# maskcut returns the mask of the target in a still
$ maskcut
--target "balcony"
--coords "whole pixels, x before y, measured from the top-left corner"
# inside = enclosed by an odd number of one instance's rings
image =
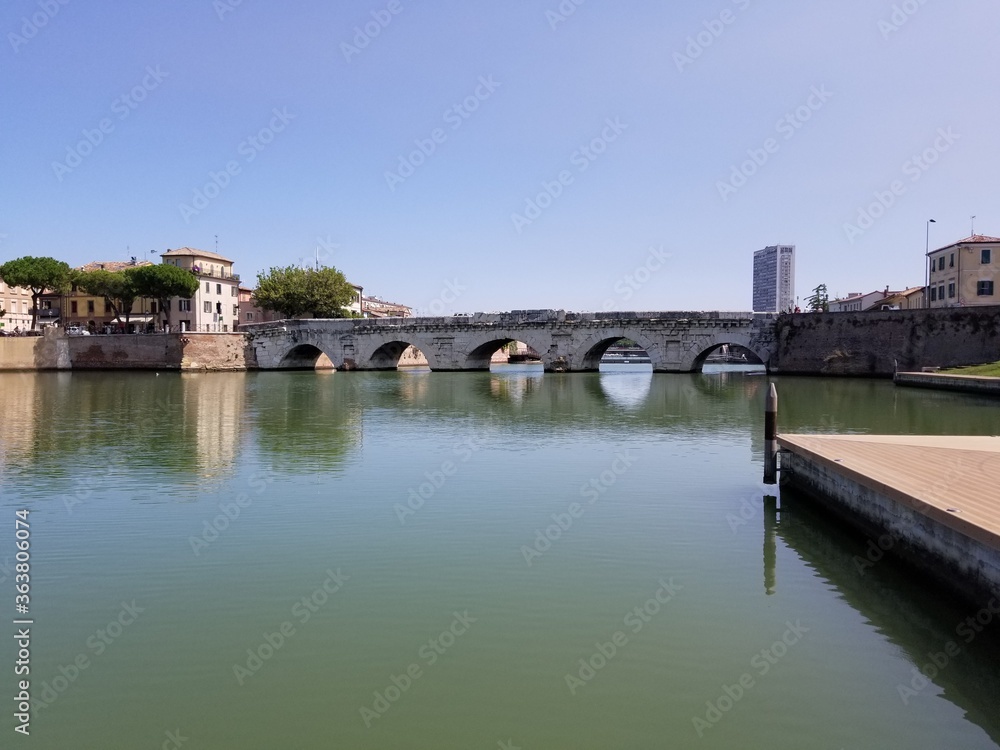
[[[38,310],[38,319],[42,320],[47,319],[55,319],[60,317],[61,309],[56,307],[57,308],[43,308]]]
[[[240,275],[231,272],[219,269],[212,269],[199,264],[194,264],[188,269],[194,274],[201,277],[233,280],[240,283]]]

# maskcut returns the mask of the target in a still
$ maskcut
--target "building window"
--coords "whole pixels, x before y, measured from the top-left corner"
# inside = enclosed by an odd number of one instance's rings
[[[222,303],[217,301],[216,306],[216,311],[215,311],[217,315],[221,315],[223,311],[222,308]]]
[[[238,295],[238,289],[236,286],[232,286],[231,289],[231,296],[233,297],[237,297]]]
[[[209,314],[212,312],[212,306],[210,301],[205,301],[204,304],[204,313]]]
[[[948,298],[954,298],[956,291],[956,286],[954,282],[950,282],[948,285]]]
[[[249,321],[253,321],[254,319],[254,313],[252,312],[246,312],[246,320]]]
[[[233,316],[238,318],[239,314],[239,305],[233,305]]]
[[[94,300],[87,300],[87,311],[88,315],[93,315],[95,311],[95,305]]]
[[[105,299],[104,304],[104,314],[107,315],[112,314],[112,307],[110,301],[107,299]]]
[[[949,261],[949,268],[955,267],[954,266],[954,254],[953,252],[950,256]]]
[[[993,296],[994,292],[994,282],[991,280],[987,281],[977,281],[977,296]]]
[[[222,295],[222,285],[220,284],[216,284],[216,294],[220,296]]]
[[[931,287],[930,290],[930,299],[932,302],[937,301],[937,291],[936,287]]]
[[[945,287],[942,283],[938,288],[938,298],[941,300],[945,299]]]
[[[205,284],[205,291],[206,293],[210,293],[210,283],[206,281]]]
[[[178,299],[178,312],[191,312],[191,299]]]
[[[154,301],[153,300],[150,304],[150,314],[153,315],[157,315],[158,313],[158,302]]]
[[[991,248],[986,248],[981,250],[981,264],[991,264]]]
[[[78,314],[78,302],[74,300],[70,303],[71,314],[75,315]]]

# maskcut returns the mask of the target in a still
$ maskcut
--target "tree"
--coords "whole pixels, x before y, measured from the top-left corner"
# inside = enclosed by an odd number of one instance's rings
[[[272,267],[267,273],[258,273],[256,290],[253,297],[255,304],[265,309],[275,311],[289,318],[310,314],[317,318],[338,318],[351,316],[346,309],[354,300],[355,290],[341,271],[331,267],[313,269],[289,266],[284,268]]]
[[[96,270],[78,273],[75,277],[74,282],[77,287],[88,294],[105,297],[118,321],[127,327],[134,302],[139,296],[132,273],[133,269],[127,269],[120,272],[113,272],[105,270]],[[124,314],[125,320],[121,321]]]
[[[829,307],[827,288],[826,284],[819,284],[813,291],[813,295],[805,299],[808,309],[812,312],[827,312]]]
[[[136,296],[152,298],[158,301],[160,310],[164,316],[164,325],[168,326],[170,322],[170,308],[169,301],[171,297],[191,298],[198,290],[200,283],[197,277],[189,271],[169,264],[159,264],[157,265],[140,266],[128,269],[122,273],[127,273],[135,289]]]
[[[31,329],[35,330],[37,326],[38,306],[38,297],[47,289],[53,292],[64,292],[68,290],[71,277],[71,270],[68,264],[50,257],[41,257],[26,256],[0,264],[0,279],[9,285],[28,288],[32,291],[32,316]]]

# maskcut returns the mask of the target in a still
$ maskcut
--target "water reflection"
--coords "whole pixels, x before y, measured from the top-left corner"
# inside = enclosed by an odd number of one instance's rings
[[[297,372],[293,373],[261,373],[256,377],[248,398],[251,406],[257,449],[275,471],[282,471],[302,467],[339,470],[363,441],[364,429],[363,424],[364,382],[360,379],[328,373]],[[406,386],[397,377],[394,399],[401,399]]]
[[[0,374],[0,407],[4,416],[2,472],[7,474],[33,467],[66,479],[80,467],[100,467],[122,461],[167,474],[178,469],[204,477],[231,474],[247,441],[280,464],[296,465],[308,456],[332,468],[341,465],[362,441],[367,410],[391,410],[394,420],[417,422],[486,412],[499,420],[499,429],[530,428],[568,437],[583,424],[608,430],[609,439],[635,430],[688,437],[709,432],[749,440],[755,461],[762,455],[761,418],[767,379],[747,372],[656,375],[624,366],[622,371],[565,375],[543,375],[539,368],[523,367],[480,373],[240,373],[189,375],[142,373],[114,374],[84,373]],[[991,434],[995,431],[996,402],[912,389],[895,389],[890,382],[810,378],[778,378],[780,431]],[[115,378],[115,388],[106,387],[109,376]]]
[[[600,385],[609,403],[619,408],[630,411],[641,409],[648,398],[653,379],[652,370],[646,372],[606,372],[600,379]]]
[[[987,732],[994,742],[1000,744],[1000,673],[995,669],[1000,660],[1000,638],[995,624],[968,640],[957,629],[978,608],[950,598],[937,587],[928,587],[905,565],[887,557],[870,566],[860,566],[858,560],[867,560],[869,539],[814,508],[808,498],[784,488],[781,492],[781,518],[777,522],[765,513],[766,535],[774,532],[811,567],[832,585],[849,605],[864,616],[875,629],[904,652],[915,670],[922,670],[953,640],[962,650],[935,673],[931,685],[919,691],[925,698],[937,692],[964,711],[967,718]],[[916,673],[908,671],[904,674],[888,676],[887,681],[898,694],[901,686],[909,689]],[[773,559],[765,542],[765,576],[773,581]],[[917,715],[920,710],[920,700],[907,694],[904,703]]]
[[[245,412],[246,373],[209,373],[205,374],[185,374],[181,376],[183,391],[185,433],[194,436],[195,452],[195,466],[200,474],[205,478],[229,473],[236,462],[244,426],[242,418]]]
[[[766,595],[772,595],[776,592],[777,582],[777,538],[778,512],[777,497],[769,495],[763,497],[764,538],[763,547],[764,585]]]

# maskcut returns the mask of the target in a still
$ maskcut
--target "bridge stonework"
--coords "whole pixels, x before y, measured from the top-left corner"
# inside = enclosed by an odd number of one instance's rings
[[[314,320],[291,320],[245,326],[260,370],[312,368],[320,354],[326,354],[338,370],[394,370],[401,354],[409,344],[421,349],[433,371],[466,371],[489,370],[491,354],[508,342],[520,340],[540,353],[545,372],[595,372],[606,349],[622,337],[632,339],[648,352],[655,372],[687,372],[699,370],[707,355],[722,344],[737,344],[750,350],[767,365],[773,359],[776,346],[775,315],[740,312],[642,312],[573,313],[563,311],[543,310],[477,314],[457,317]]]

